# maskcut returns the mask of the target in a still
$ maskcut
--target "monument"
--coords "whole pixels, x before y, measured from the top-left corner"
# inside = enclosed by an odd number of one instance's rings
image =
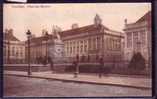
[[[59,33],[55,31],[53,34],[53,40],[50,41],[54,42],[50,44],[52,45],[49,45],[49,49],[48,50],[49,56],[53,61],[55,63],[63,63],[65,61],[64,58],[65,57],[64,54],[64,44],[61,39]]]

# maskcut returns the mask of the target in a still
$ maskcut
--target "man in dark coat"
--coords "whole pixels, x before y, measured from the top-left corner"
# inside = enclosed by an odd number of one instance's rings
[[[77,78],[78,74],[78,62],[76,61],[74,61],[73,64],[75,68],[74,78]]]
[[[104,62],[102,56],[99,61],[99,65],[100,63],[99,68],[99,78],[101,78],[103,73],[103,68],[104,70],[103,66],[104,68]]]

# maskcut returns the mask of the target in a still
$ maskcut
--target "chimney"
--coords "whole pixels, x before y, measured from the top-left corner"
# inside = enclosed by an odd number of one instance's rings
[[[73,23],[75,24],[72,24],[71,28],[74,29],[78,28],[78,24],[77,23]]]
[[[13,29],[9,29],[8,32],[9,35],[13,35]]]
[[[42,31],[42,36],[46,36],[45,35],[47,31],[48,30],[44,29]]]
[[[124,20],[125,24],[126,26],[127,24],[127,19]]]

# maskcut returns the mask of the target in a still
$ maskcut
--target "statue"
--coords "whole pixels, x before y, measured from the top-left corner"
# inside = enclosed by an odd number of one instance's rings
[[[62,40],[61,39],[59,34],[58,31],[56,35],[58,40]]]
[[[57,38],[57,41],[61,41],[61,36],[60,38],[59,32],[61,32],[61,28],[55,25],[54,25],[52,29],[53,36],[54,34]]]

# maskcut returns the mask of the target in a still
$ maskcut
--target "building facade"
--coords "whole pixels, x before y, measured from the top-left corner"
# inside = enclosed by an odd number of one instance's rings
[[[60,32],[60,34],[61,38],[64,43],[64,48],[65,56],[71,59],[71,60],[76,59],[73,57],[79,56],[80,61],[85,61],[96,62],[101,57],[103,57],[104,61],[109,61],[111,62],[116,61],[120,61],[123,57],[123,48],[124,38],[123,33],[112,30],[106,27],[102,24],[102,19],[98,16],[100,15],[96,15],[94,19],[94,24],[88,25],[89,26],[80,27],[76,24],[74,24],[72,25],[72,29]]]
[[[17,39],[13,34],[13,30],[11,29],[6,29],[4,33],[3,46],[3,54],[4,64],[13,63],[24,63],[25,59],[25,43]]]
[[[58,38],[56,34],[52,35],[54,34],[49,34],[47,33],[49,32],[45,31],[41,34],[43,35],[39,37],[34,37],[33,35],[30,39],[30,48],[29,46],[30,52],[30,62],[33,63],[37,63],[37,64],[41,63],[45,63],[48,59],[49,58],[53,59],[60,56],[62,57],[63,51],[62,53],[63,47],[61,46],[63,46],[62,42],[60,42],[59,43]],[[26,51],[25,56],[26,54],[26,61],[28,61],[28,39],[25,43],[26,47]]]
[[[137,22],[131,23],[127,23],[127,19],[125,19],[125,26],[124,30],[125,34],[125,60],[126,60],[130,61],[132,57],[135,53],[140,52],[145,59],[147,63],[151,62],[151,34],[152,33],[151,30],[151,11],[148,12],[143,16],[136,21]]]

